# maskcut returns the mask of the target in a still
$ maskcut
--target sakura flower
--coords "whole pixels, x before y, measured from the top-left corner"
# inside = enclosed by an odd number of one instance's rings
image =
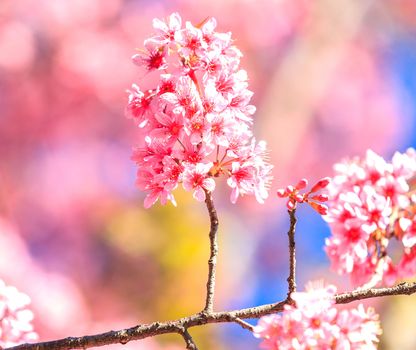
[[[30,298],[25,294],[18,291],[14,286],[8,286],[0,279],[0,349],[10,347],[23,343],[36,341],[38,337],[34,331],[32,323],[33,317],[33,313],[28,307],[30,303]]]
[[[174,143],[180,136],[183,131],[184,123],[182,114],[178,113],[172,113],[174,112],[168,114],[163,112],[159,112],[154,114],[156,120],[159,124],[154,127],[149,133],[150,136],[154,138],[159,138],[167,140]]]
[[[250,193],[254,187],[251,181],[253,177],[252,172],[255,171],[253,167],[249,165],[242,165],[238,162],[232,162],[231,175],[228,179],[227,183],[232,189],[231,197],[230,198],[232,203],[235,203],[241,192],[242,193]]]
[[[147,118],[150,113],[151,115],[151,104],[153,97],[153,91],[149,90],[143,93],[137,85],[133,84],[132,89],[128,91],[129,93],[129,100],[126,109],[125,114],[126,112],[127,117],[135,119],[140,127],[144,127],[148,120]]]
[[[205,192],[215,190],[215,179],[225,177],[231,189],[231,200],[234,204],[238,197],[247,194],[254,195],[261,204],[267,198],[272,166],[268,162],[265,141],[255,142],[252,131],[252,119],[256,108],[249,103],[253,93],[248,90],[248,73],[240,67],[241,52],[232,44],[231,33],[216,33],[216,21],[211,17],[196,25],[186,21],[184,29],[179,14],[174,13],[165,20],[154,19],[153,24],[156,34],[145,41],[145,50],[133,56],[133,61],[145,70],[147,76],[151,74],[158,74],[158,83],[143,91],[135,84],[129,93],[129,99],[126,109],[126,115],[135,120],[139,128],[141,147],[136,148],[132,158],[137,164],[137,186],[146,193],[145,206],[149,207],[159,200],[163,204],[169,202],[176,203],[172,193],[181,182],[186,190],[192,190],[194,198],[201,201],[205,199]]]
[[[195,113],[192,117],[185,120],[185,124],[184,128],[186,133],[189,137],[190,142],[194,144],[199,144],[203,138],[203,135],[207,133],[211,126],[207,121],[207,118],[199,113]]]
[[[172,13],[168,18],[166,22],[156,18],[153,21],[153,26],[157,33],[156,37],[161,43],[165,43],[171,41],[173,41],[176,31],[180,30],[182,22],[179,13]]]
[[[207,176],[212,166],[212,163],[205,164],[199,163],[196,165],[191,165],[187,166],[185,171],[183,174],[183,185],[184,189],[188,191],[193,190],[193,197],[199,201],[204,201],[206,197],[205,195],[205,191],[209,191],[212,192],[215,188],[215,181],[211,178]]]
[[[132,59],[134,63],[138,65],[142,65],[146,66],[147,70],[150,71],[155,69],[158,70],[162,70],[167,68],[166,58],[167,50],[166,46],[160,46],[159,42],[155,40],[147,40],[145,43],[145,47],[147,51],[134,55]]]
[[[169,199],[172,203],[172,204],[176,206],[176,201],[171,193],[172,185],[165,186],[165,181],[161,181],[160,176],[162,174],[156,174],[153,172],[142,170],[137,172],[137,183],[138,187],[142,189],[147,191],[148,193],[144,201],[144,206],[146,209],[150,207],[159,199],[160,199],[161,204],[165,205]]]
[[[351,280],[354,284],[363,284],[369,287],[383,282],[389,285],[393,284],[399,278],[413,277],[416,272],[416,257],[413,252],[413,248],[416,243],[416,202],[412,182],[416,174],[416,154],[413,148],[404,153],[396,153],[393,157],[392,162],[388,162],[372,151],[368,151],[364,159],[354,158],[335,165],[334,169],[336,173],[328,189],[330,210],[326,220],[330,223],[332,234],[326,241],[326,250],[334,270],[341,274],[349,273]],[[390,243],[393,239],[399,241],[402,252],[398,254],[390,249]],[[401,257],[397,263],[393,263],[392,255]]]
[[[291,293],[296,305],[286,305],[282,314],[264,316],[259,321],[254,331],[255,337],[263,339],[260,348],[270,350],[307,350],[311,349],[322,350],[344,350],[377,349],[377,345],[381,331],[378,317],[372,308],[366,310],[361,303],[357,308],[340,311],[336,308],[334,298],[337,289],[333,285],[324,286],[320,283],[308,284],[306,292]]]
[[[179,43],[179,51],[183,56],[188,57],[192,57],[192,54],[200,53],[197,51],[207,48],[206,42],[203,39],[203,35],[202,31],[198,28],[194,26],[188,21],[185,24],[185,28],[175,33],[175,40],[178,45]],[[190,60],[188,63],[192,61]]]
[[[333,344],[335,349],[376,349],[376,345],[379,341],[378,337],[381,333],[379,318],[372,307],[365,310],[363,305],[360,303],[356,309],[344,310],[338,313],[337,322],[339,329],[339,334]]]
[[[226,183],[233,189],[231,196],[231,202],[235,203],[239,195],[250,194],[254,194],[259,203],[263,203],[268,195],[268,188],[271,178],[269,174],[272,167],[264,160],[267,158],[265,144],[264,142],[255,143],[253,139],[251,145],[238,148],[235,153],[231,151],[229,154],[237,155],[238,162],[232,162],[232,167],[229,171],[230,176]]]
[[[203,137],[205,139],[210,143],[214,143],[218,145],[218,146],[227,147],[229,143],[227,136],[232,133],[234,123],[228,119],[222,114],[207,114],[206,118],[210,126],[210,129],[206,131]]]

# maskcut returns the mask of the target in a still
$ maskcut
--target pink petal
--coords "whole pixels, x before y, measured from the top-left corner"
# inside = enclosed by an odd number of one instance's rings
[[[193,197],[197,200],[201,202],[205,200],[206,196],[204,190],[200,186],[196,188],[193,194]]]
[[[215,189],[215,181],[211,178],[207,178],[205,179],[204,179],[203,183],[203,187],[207,190],[211,192]]]
[[[402,237],[402,241],[403,245],[407,248],[409,248],[413,247],[416,243],[416,233],[407,233]]]

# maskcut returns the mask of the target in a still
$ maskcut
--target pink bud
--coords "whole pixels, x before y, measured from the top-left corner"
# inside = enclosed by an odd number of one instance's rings
[[[294,210],[296,207],[296,202],[294,202],[291,198],[286,204],[287,208],[290,210]]]
[[[320,214],[323,215],[327,215],[328,211],[328,207],[325,205],[320,204],[315,202],[308,202],[312,208]]]
[[[293,192],[294,191],[294,187],[292,185],[288,185],[286,188],[286,193],[289,194]]]
[[[330,182],[330,178],[328,177],[326,177],[320,180],[314,185],[310,191],[310,193],[313,193],[318,191],[328,186],[329,182]]]
[[[293,197],[296,201],[300,203],[304,202],[304,195],[298,194]]]
[[[285,189],[278,189],[277,192],[277,196],[281,198],[286,197],[287,195]]]
[[[305,188],[308,184],[308,180],[304,178],[300,180],[295,187],[299,190]]]
[[[329,196],[325,194],[318,194],[320,195],[315,195],[310,198],[316,201],[323,202],[325,202],[329,200]]]

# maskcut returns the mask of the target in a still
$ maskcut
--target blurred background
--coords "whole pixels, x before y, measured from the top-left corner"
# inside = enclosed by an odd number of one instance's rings
[[[151,20],[178,11],[183,19],[197,23],[209,16],[217,17],[219,31],[231,31],[236,44],[243,52],[242,68],[247,69],[257,111],[254,125],[257,138],[268,141],[275,177],[269,199],[262,207],[251,197],[245,197],[235,205],[230,205],[228,188],[222,185],[213,193],[220,219],[220,252],[218,268],[216,309],[233,309],[277,301],[285,296],[288,265],[287,237],[288,219],[283,201],[277,199],[274,191],[305,176],[312,181],[332,174],[332,164],[345,156],[362,155],[368,147],[389,159],[394,151],[416,145],[416,2],[412,0],[173,0],[169,1],[111,0],[0,0],[0,278],[31,296],[36,319],[36,327],[42,340],[117,329],[141,323],[182,317],[201,310],[204,304],[207,265],[209,219],[204,205],[193,200],[190,193],[175,192],[179,208],[155,206],[149,210],[142,209],[144,194],[135,188],[135,167],[130,158],[132,147],[138,142],[136,128],[124,115],[127,88],[146,79],[129,59],[152,32]],[[308,280],[321,278],[337,284],[340,290],[349,290],[348,281],[332,273],[322,247],[329,230],[320,217],[309,208],[301,208],[297,233],[298,285],[301,289]],[[384,333],[380,349],[416,349],[416,300],[415,296],[370,301],[382,316]],[[256,349],[259,342],[248,332],[235,325],[212,325],[190,330],[201,349]],[[129,344],[132,349],[184,349],[183,339],[172,334]]]

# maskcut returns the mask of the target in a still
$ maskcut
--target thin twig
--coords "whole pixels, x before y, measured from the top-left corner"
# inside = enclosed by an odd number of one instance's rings
[[[198,350],[198,348],[192,337],[186,328],[181,332],[181,334],[185,341],[186,345],[186,349],[191,350]]]
[[[295,232],[297,219],[296,218],[296,209],[291,210],[287,210],[290,218],[290,227],[288,232],[289,244],[289,277],[287,278],[288,286],[288,292],[287,296],[288,300],[291,300],[291,293],[296,291],[296,257],[295,252],[296,254],[295,247]]]
[[[235,322],[236,318],[244,319],[255,318],[283,311],[284,305],[289,304],[290,300],[285,300],[278,303],[231,311],[215,312],[208,314],[200,313],[173,321],[165,322],[156,322],[149,324],[140,325],[130,328],[117,331],[110,331],[102,334],[90,335],[79,337],[72,337],[46,342],[30,344],[24,344],[5,349],[6,350],[61,350],[81,348],[87,348],[120,343],[125,344],[130,341],[137,340],[168,333],[182,333],[184,329],[188,329],[192,327],[213,323]],[[337,304],[344,304],[363,299],[397,295],[410,295],[416,293],[416,282],[411,283],[402,283],[390,288],[376,288],[365,290],[353,291],[336,295],[335,300]]]
[[[207,290],[205,306],[203,312],[208,314],[212,312],[213,310],[215,287],[216,266],[218,250],[217,235],[219,223],[217,213],[213,202],[212,195],[210,191],[205,191],[206,197],[205,202],[209,213],[210,221],[210,230],[209,234],[210,244],[210,257],[208,261],[208,266],[209,268],[207,284],[206,286]]]
[[[253,333],[254,331],[254,326],[238,317],[235,317],[233,321],[238,324],[243,328],[248,330]]]

